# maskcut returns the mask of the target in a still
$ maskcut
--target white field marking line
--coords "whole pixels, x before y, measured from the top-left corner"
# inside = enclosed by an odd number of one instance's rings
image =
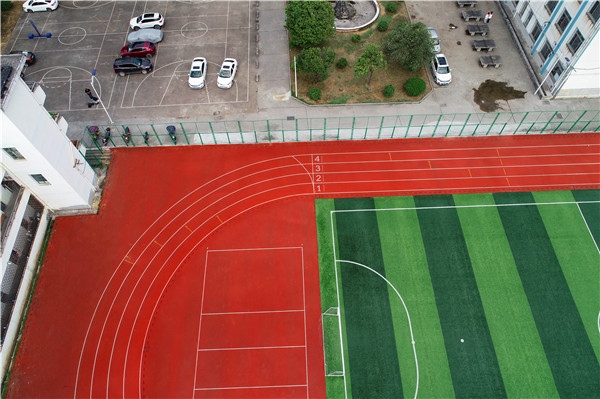
[[[151,79],[155,76],[153,73],[165,68],[175,64],[179,64],[175,68],[175,72],[172,73],[164,77],[169,77],[169,82],[167,86],[164,90],[161,100],[158,106],[161,106],[163,100],[166,95],[170,83],[173,78],[174,74],[179,66],[189,61],[185,60],[183,61],[175,61],[168,64],[164,65],[159,68],[155,69],[152,73],[147,74],[138,84],[134,91],[134,93],[132,97],[131,106],[127,107],[128,108],[134,108],[134,104],[139,90],[146,81],[146,80]],[[152,106],[156,108],[156,105]]]
[[[184,229],[185,223],[166,240],[163,246],[159,248],[138,279],[128,298],[121,314],[120,319],[113,337],[113,341],[109,363],[108,374],[107,380],[110,378],[110,371],[117,337],[126,311],[135,291],[150,265],[159,254],[168,242],[180,231]],[[197,230],[201,229],[207,223],[213,218],[208,216],[204,222],[198,226],[180,242],[170,254],[160,267],[149,284],[143,297],[139,303],[137,312],[132,325],[136,325],[142,308],[146,301],[148,294],[165,266],[177,252]],[[222,212],[248,199],[274,190],[285,189],[291,187],[304,185],[309,183],[299,183],[295,184],[280,186],[266,190],[244,197],[219,211]],[[124,372],[127,364],[134,329],[131,328],[125,353],[124,366]],[[245,189],[241,188],[234,192],[222,197],[213,203],[218,203],[227,197],[234,194],[238,191]],[[187,222],[203,212],[207,207],[198,212],[191,218]],[[173,270],[174,274],[184,260]],[[123,375],[123,391],[125,386],[125,375]],[[166,284],[161,291],[161,296],[166,288]],[[158,301],[157,301],[152,314],[153,317]],[[141,378],[141,358],[140,360],[140,380]],[[279,178],[272,178],[265,181],[275,180]],[[134,265],[138,262],[136,258]],[[148,324],[147,334],[150,324]],[[150,323],[151,319],[147,322]],[[219,227],[218,225],[215,230]]]
[[[303,305],[304,313],[303,311],[304,333],[304,337],[305,359],[305,368],[306,372],[305,379],[307,386],[306,385],[307,391],[307,399],[309,399],[309,389],[308,385],[309,381],[308,358],[307,349],[308,344],[307,337],[306,309],[305,279],[304,254],[303,248],[301,249],[302,265],[302,283]]]
[[[281,346],[273,346],[251,347],[242,347],[220,348],[198,348],[197,351],[199,352],[222,351],[237,351],[252,350],[275,349],[289,349],[306,348],[306,345],[283,345]]]
[[[600,253],[600,250],[598,244],[595,239],[588,224],[586,219],[583,214],[579,204],[582,203],[600,203],[600,201],[578,201],[580,202],[576,202],[578,209],[583,221],[585,224],[591,239],[595,246],[597,251]]]
[[[201,308],[199,318],[198,336],[196,349],[199,347],[201,330],[202,318],[203,314],[204,296],[206,283],[206,279],[208,264],[208,250],[205,255],[205,262],[203,283],[201,301]],[[196,353],[195,360],[194,379],[194,383],[193,387],[196,388],[197,375],[198,357],[198,353]],[[138,390],[140,399],[141,397],[141,376],[140,374],[139,390]],[[196,398],[195,397],[195,389],[193,391],[192,399]]]
[[[374,273],[386,282],[394,291],[401,301],[405,310],[407,316],[411,338],[411,342],[413,349],[416,371],[416,384],[414,398],[416,399],[418,395],[419,381],[419,367],[418,363],[414,337],[410,315],[404,300],[397,290],[393,284],[377,271],[363,264],[357,262],[346,260],[337,260],[335,262],[352,264],[366,269]]]
[[[177,68],[183,64],[185,62],[187,65],[187,61],[181,61],[175,68],[175,70],[174,70],[169,78],[168,84],[164,90],[163,94],[159,103],[158,106],[162,106],[164,99],[166,96],[173,80],[177,72]],[[137,96],[137,90],[139,89],[139,85],[137,89],[136,87],[136,91],[135,95]],[[133,102],[132,105],[133,107]]]
[[[114,1],[109,18],[109,22],[106,25],[105,32],[104,30],[104,35],[102,35],[102,39],[100,43],[100,48],[102,48],[103,47],[106,36],[106,34],[109,28],[110,24],[110,20],[112,20],[116,4]],[[101,50],[98,52],[96,60],[94,64],[93,69],[96,69],[97,67],[101,52]]]
[[[246,314],[259,314],[282,313],[295,313],[304,312],[304,309],[290,309],[288,310],[275,310],[253,311],[245,311],[223,312],[209,312],[201,314],[204,316],[227,315]]]
[[[323,174],[334,174],[357,173],[368,173],[391,172],[408,172],[429,171],[452,170],[463,170],[470,169],[475,170],[496,169],[503,168],[501,169],[520,168],[540,167],[559,166],[572,166],[599,165],[595,162],[582,162],[580,163],[564,163],[542,164],[505,165],[473,166],[471,167],[467,166],[424,168],[411,168],[389,169],[380,169],[358,170],[354,171],[350,170],[323,172]],[[384,162],[391,162],[389,161],[381,161]]]
[[[339,164],[343,165],[350,164],[354,165],[361,164],[384,163],[403,163],[414,162],[437,161],[485,160],[495,160],[499,158],[496,156],[477,156],[473,157],[450,157],[428,158],[396,159],[392,160],[386,159],[375,160],[357,161],[326,162],[327,165],[335,165]],[[563,157],[574,156],[574,157],[589,156],[596,156],[600,155],[599,153],[575,153],[571,154],[536,155],[518,155],[501,157],[504,159],[516,159],[523,158],[528,160],[532,158]],[[499,165],[483,166],[486,167],[513,167],[536,166],[541,164],[524,164],[522,165]],[[560,163],[544,163],[540,165],[564,165]],[[597,162],[591,162],[590,164],[594,164]],[[574,163],[574,165],[578,165],[580,163]]]
[[[466,205],[443,206],[423,207],[409,207],[389,208],[367,209],[338,210],[330,211],[336,213],[366,212],[389,211],[417,210],[440,209],[476,208],[497,207],[526,206],[551,205],[578,205],[578,202],[572,201],[571,202],[567,201],[567,202],[522,203],[500,204],[488,204]],[[581,203],[600,203],[600,201],[581,201]]]
[[[164,295],[164,291],[179,268],[190,254],[208,237],[214,232],[220,228],[229,221],[234,219],[243,214],[255,208],[281,200],[305,196],[313,196],[313,193],[304,193],[300,194],[296,194],[283,196],[261,202],[239,212],[237,214],[226,220],[221,224],[215,227],[202,237],[196,243],[181,260],[164,284],[160,294],[156,298],[154,307],[152,311],[146,327],[146,331],[142,343],[146,341],[149,332],[151,320],[153,320],[160,298]],[[140,358],[139,367],[139,392],[141,392],[142,362],[142,358]],[[130,349],[126,349],[126,356],[129,350]]]
[[[407,182],[416,181],[425,181],[462,180],[488,179],[507,178],[536,177],[561,176],[598,176],[598,174],[594,172],[588,173],[556,173],[523,175],[519,174],[511,175],[499,175],[475,177],[465,176],[444,177],[430,178],[414,178],[392,179],[381,179],[359,180],[328,181],[328,183],[339,184],[371,183]],[[345,173],[352,173],[350,172],[342,172]],[[385,172],[391,172],[390,170]]]
[[[441,147],[425,149],[395,150],[367,151],[343,152],[331,152],[321,153],[321,155],[371,155],[376,154],[385,156],[389,153],[395,154],[408,153],[437,152],[455,152],[462,151],[485,150],[523,149],[559,148],[581,147],[588,148],[594,146],[600,147],[600,144],[595,141],[589,143],[575,144],[536,145],[522,146],[511,146],[489,147],[472,147],[450,148]],[[507,158],[512,156],[498,156],[497,154],[491,158]],[[561,155],[556,153],[549,154],[550,155]],[[590,135],[595,135],[594,133],[590,133]],[[536,155],[540,157],[545,155]],[[469,159],[468,157],[463,159]]]
[[[247,389],[253,389],[276,388],[282,388],[301,387],[308,386],[305,384],[292,384],[288,385],[277,385],[255,386],[251,386],[229,387],[222,387],[200,388],[193,388],[198,391],[215,390],[224,390]]]
[[[120,268],[126,263],[125,260],[129,255],[137,246],[154,225],[158,224],[171,210],[176,208],[181,203],[183,204],[186,199],[205,187],[228,175],[256,166],[269,162],[283,160],[290,156],[282,156],[269,159],[257,161],[247,165],[242,166],[217,176],[188,193],[174,203],[155,219],[138,238],[125,255],[115,269],[109,280],[106,284],[97,303],[93,313],[85,335],[80,354],[80,358],[78,362],[74,392],[74,398],[77,399],[77,388],[83,354],[85,350],[90,331],[101,303],[105,296],[109,286],[112,282]],[[144,254],[146,250],[158,236],[163,231],[174,221],[174,217],[166,224],[157,235],[151,238],[140,256]],[[214,189],[210,192],[205,194],[194,202],[198,202],[215,191]],[[261,171],[253,173],[247,176],[252,176],[257,173],[262,173],[263,169]],[[243,179],[238,177],[234,182]],[[116,299],[116,295],[113,299],[113,306]],[[184,209],[185,211],[193,205],[193,204]],[[123,279],[121,286],[125,283]],[[113,85],[113,93],[114,91],[114,83]],[[97,361],[95,357],[94,363]]]
[[[599,311],[598,318],[598,329],[600,333],[600,313]]]
[[[206,250],[209,252],[224,252],[257,251],[264,251],[283,250],[298,249],[302,250],[304,248],[301,246],[283,246],[281,247],[268,247],[246,248],[242,248],[224,249]]]
[[[342,309],[340,306],[339,283],[338,278],[337,262],[336,245],[334,223],[333,219],[334,213],[330,211],[330,221],[332,237],[333,259],[335,278],[336,285],[336,289],[337,305],[339,314],[338,321],[338,326],[339,330],[341,351],[342,367],[344,386],[345,399],[348,398],[345,366],[344,353],[344,343],[343,339],[341,319],[342,319]]]
[[[118,335],[127,309],[135,292],[140,282],[143,278],[154,259],[160,254],[162,250],[173,238],[180,231],[184,229],[185,224],[177,229],[167,240],[163,239],[163,245],[155,254],[144,270],[139,276],[137,281],[131,291],[121,314],[117,328],[114,334],[109,360],[107,380],[107,387],[110,379],[110,372],[112,365],[112,360]],[[204,222],[197,227],[182,241],[176,247],[168,256],[155,274],[146,291],[142,299],[139,303],[136,315],[133,321],[133,325],[136,326],[140,313],[148,295],[159,275],[171,259],[179,249],[196,231],[204,226],[204,224],[209,222],[212,218],[207,218]],[[300,185],[308,183],[297,183],[299,184],[286,185],[267,190],[248,196],[241,200],[224,208],[223,211],[246,199],[274,190]],[[125,352],[124,367],[126,367],[128,359],[130,347],[134,329],[132,328],[130,332],[127,347]],[[245,186],[221,198],[212,203],[216,204],[233,194],[245,189]],[[125,376],[123,376],[123,395],[125,388]],[[207,207],[201,210],[195,216],[201,214]],[[279,178],[271,178],[263,181],[275,180]],[[135,260],[134,265],[138,262]],[[193,219],[191,217],[188,222]]]
[[[312,175],[313,174],[309,172],[304,163],[300,162],[295,155],[291,157],[306,171],[306,173],[310,180],[313,188],[313,193],[314,191],[314,180]],[[312,164],[312,155],[311,157],[311,166]],[[312,166],[313,171],[314,170],[314,166]]]

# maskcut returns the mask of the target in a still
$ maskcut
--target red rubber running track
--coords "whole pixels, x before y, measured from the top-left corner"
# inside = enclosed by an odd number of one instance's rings
[[[99,215],[58,218],[55,223],[8,388],[7,398],[136,398],[140,397],[217,398],[313,398],[325,397],[314,198],[512,191],[531,191],[600,188],[600,134],[574,134],[446,139],[417,139],[123,149],[115,150]]]

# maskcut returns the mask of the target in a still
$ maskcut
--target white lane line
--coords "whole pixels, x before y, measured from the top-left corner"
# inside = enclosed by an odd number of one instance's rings
[[[275,310],[253,311],[249,311],[227,312],[214,312],[202,313],[203,316],[227,315],[242,314],[258,314],[281,313],[293,313],[304,312],[304,309],[292,309],[290,310]]]
[[[221,387],[199,388],[194,388],[194,389],[199,391],[210,390],[225,390],[248,389],[254,389],[277,388],[283,388],[300,387],[304,387],[308,385],[306,384],[292,384],[288,385],[275,385],[255,386],[251,386],[229,387]]]
[[[200,352],[223,351],[233,351],[254,350],[277,349],[285,349],[302,348],[306,348],[306,345],[290,345],[286,346],[274,346],[252,347],[248,347],[216,348],[198,348],[197,351]]]

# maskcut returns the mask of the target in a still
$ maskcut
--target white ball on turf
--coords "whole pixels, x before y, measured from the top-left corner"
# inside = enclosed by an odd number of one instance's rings
[[[464,339],[459,340],[462,342],[460,343],[464,343]]]

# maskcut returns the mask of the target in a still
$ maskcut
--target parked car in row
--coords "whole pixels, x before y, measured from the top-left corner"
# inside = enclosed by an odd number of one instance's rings
[[[451,70],[445,55],[440,53],[435,55],[435,56],[431,62],[431,67],[435,82],[439,85],[448,85],[451,81]]]
[[[198,57],[193,59],[190,71],[188,83],[190,88],[197,89],[202,89],[205,85],[207,64],[205,57]]]
[[[44,11],[52,11],[57,9],[59,5],[58,0],[28,0],[23,3],[23,7],[24,11],[29,13],[33,12]]]
[[[233,83],[237,70],[238,63],[236,59],[231,58],[227,58],[223,61],[217,80],[217,87],[227,89],[232,87]]]
[[[144,58],[139,58],[128,57],[124,58],[119,58],[114,61],[113,68],[114,72],[121,76],[125,76],[126,74],[139,73],[146,74],[153,70],[153,66],[152,62],[148,59]]]
[[[438,35],[436,31],[433,27],[428,27],[427,29],[431,38],[431,40],[433,44],[434,51],[436,54],[441,52],[440,40]]]
[[[132,44],[138,42],[148,42],[156,44],[163,40],[163,31],[156,29],[149,28],[151,29],[141,29],[130,33],[127,38],[128,43]]]
[[[147,28],[161,29],[164,25],[164,19],[161,14],[157,13],[146,13],[135,18],[131,19],[130,24],[131,29],[136,30]]]
[[[156,48],[154,44],[150,42],[138,42],[126,45],[121,49],[121,57],[125,58],[126,57],[135,57],[139,58],[141,57],[152,58],[156,51]]]

